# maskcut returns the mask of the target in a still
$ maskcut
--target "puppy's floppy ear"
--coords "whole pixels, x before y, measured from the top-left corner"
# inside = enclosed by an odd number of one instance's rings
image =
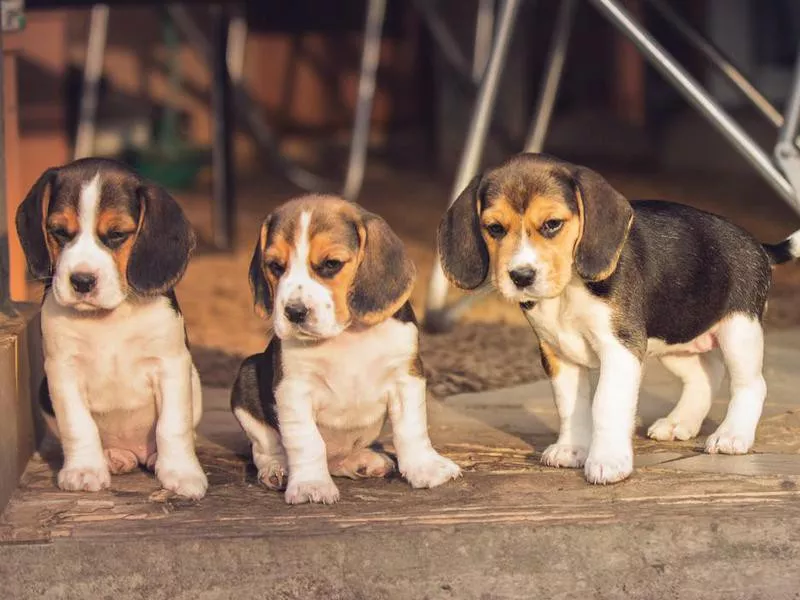
[[[254,302],[255,311],[261,318],[267,318],[271,316],[273,308],[273,301],[271,288],[264,275],[263,269],[264,251],[267,239],[269,224],[271,220],[271,215],[263,223],[261,227],[259,237],[256,242],[254,251],[249,268],[249,280]]]
[[[358,226],[361,247],[360,252],[360,260],[349,296],[349,306],[351,313],[361,321],[368,324],[377,323],[388,318],[403,306],[410,296],[416,275],[416,268],[406,253],[403,243],[383,219],[366,211],[362,211],[361,222]]]
[[[489,265],[489,254],[481,232],[479,216],[479,203],[478,190],[483,176],[475,176],[450,207],[440,222],[437,238],[440,261],[447,278],[459,288],[471,290],[481,285],[487,277]]]
[[[626,198],[612,187],[605,179],[595,172],[584,167],[577,167],[572,173],[581,223],[581,236],[577,243],[575,253],[575,264],[579,275],[586,281],[600,281],[610,276],[616,268],[633,219],[633,208]]]
[[[139,202],[139,224],[127,267],[127,278],[130,285],[137,293],[149,296],[161,294],[173,287],[183,276],[196,243],[195,234],[177,202],[161,187],[148,182],[141,182],[136,191]]]
[[[50,276],[52,269],[52,263],[46,240],[45,228],[47,215],[52,191],[52,182],[59,169],[52,168],[45,171],[35,183],[18,209],[16,215],[16,228],[28,265],[31,274],[36,278],[40,279]]]

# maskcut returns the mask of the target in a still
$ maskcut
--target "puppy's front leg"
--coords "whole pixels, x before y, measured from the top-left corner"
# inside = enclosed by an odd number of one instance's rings
[[[285,501],[289,504],[299,504],[308,502],[332,504],[339,500],[339,492],[330,475],[328,467],[325,443],[315,422],[312,391],[306,383],[283,380],[278,387],[275,394],[281,440],[287,456],[288,466],[288,481],[285,493]]]
[[[433,448],[428,435],[426,407],[426,387],[424,379],[407,374],[399,381],[397,390],[389,399],[389,412],[392,423],[394,443],[397,453],[400,472],[414,488],[432,488],[461,475],[460,468],[453,461],[438,454]]]
[[[198,499],[205,495],[207,488],[207,479],[196,455],[191,381],[192,363],[188,352],[175,357],[163,358],[157,397],[159,414],[156,429],[157,459],[155,465],[156,476],[164,488],[186,497]]]
[[[618,344],[614,344],[599,353],[600,361],[600,374],[592,408],[593,429],[591,446],[585,465],[585,477],[590,483],[603,484],[618,482],[628,477],[633,469],[633,454],[632,437],[641,377],[642,366],[639,358],[626,348]]]
[[[64,464],[58,475],[58,484],[61,489],[69,491],[97,491],[110,485],[110,474],[103,451],[98,429],[80,390],[80,383],[76,380],[74,368],[68,364],[47,360],[45,364],[50,394],[56,418],[57,427],[64,454]]]
[[[555,356],[547,345],[541,344],[542,363],[551,383],[556,407],[560,420],[559,436],[556,442],[545,449],[540,460],[543,464],[553,467],[580,468],[585,464],[592,438],[592,423],[591,392],[587,368],[583,367]]]

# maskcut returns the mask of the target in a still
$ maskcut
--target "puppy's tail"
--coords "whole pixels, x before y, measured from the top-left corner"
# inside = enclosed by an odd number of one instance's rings
[[[763,244],[764,249],[768,255],[772,264],[777,265],[785,263],[795,259],[800,258],[800,231],[797,231],[783,241],[777,244]]]

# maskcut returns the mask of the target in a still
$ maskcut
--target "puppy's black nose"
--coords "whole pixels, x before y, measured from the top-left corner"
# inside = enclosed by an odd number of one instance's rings
[[[519,288],[525,288],[529,286],[534,282],[535,276],[535,271],[525,266],[524,268],[520,268],[509,271],[509,276],[513,283]]]
[[[97,282],[97,278],[93,273],[78,272],[70,274],[70,282],[74,290],[79,293],[84,294],[88,293],[93,290]]]
[[[301,303],[292,303],[286,305],[284,311],[287,318],[290,322],[297,324],[304,322],[309,312],[307,307]]]

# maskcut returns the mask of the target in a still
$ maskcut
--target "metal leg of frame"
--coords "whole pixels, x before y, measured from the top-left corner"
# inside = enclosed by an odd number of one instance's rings
[[[692,46],[701,53],[725,75],[731,83],[745,95],[762,114],[766,118],[776,127],[781,127],[783,123],[783,118],[778,110],[771,104],[718,47],[708,40],[688,23],[663,0],[647,0],[654,9],[680,33],[687,41]]]
[[[479,169],[503,69],[513,33],[516,17],[521,0],[504,0],[499,10],[499,23],[492,47],[488,63],[477,96],[460,163],[451,193],[450,205]],[[448,284],[437,255],[431,277],[428,291],[425,320],[425,326],[430,330],[444,330],[450,327],[454,316],[452,311],[446,308]]]
[[[229,19],[224,7],[214,7],[214,18],[212,39],[213,55],[212,68],[213,72],[212,97],[213,131],[212,160],[213,178],[212,184],[213,224],[214,245],[218,248],[228,250],[232,248],[234,243],[236,206],[233,186],[232,141],[234,126],[231,81],[228,65],[228,45]]]
[[[386,5],[386,0],[370,0],[368,5],[365,28],[357,102],[348,163],[342,195],[348,200],[355,201],[361,190],[364,177],[371,117],[376,85],[376,79],[380,56],[380,52]]]
[[[525,151],[537,153],[542,151],[545,139],[551,119],[562,75],[578,0],[562,0],[560,4],[554,31],[549,50],[544,78],[533,118],[529,135],[525,145]]]
[[[83,158],[91,155],[93,151],[96,118],[99,90],[99,84],[102,73],[106,44],[109,14],[109,6],[102,4],[95,4],[91,10],[90,27],[84,71],[84,77],[74,155],[75,159]]]
[[[0,321],[6,318],[10,319],[18,315],[11,301],[10,280],[10,258],[9,235],[7,213],[8,207],[5,181],[6,168],[6,156],[4,110],[5,95],[4,80],[4,59],[0,56]],[[3,36],[2,23],[0,23],[0,47],[2,47]]]
[[[491,50],[495,24],[495,0],[479,0],[477,13],[473,54],[472,75],[474,81],[479,81],[483,75],[487,66]]]
[[[699,84],[675,60],[616,0],[590,0],[600,13],[633,43],[654,67],[660,71],[691,104],[695,106],[706,118],[760,174],[787,203],[800,214],[800,204],[793,188],[783,175],[777,170],[770,158]]]
[[[243,85],[237,85],[234,90],[234,99],[237,110],[246,121],[251,133],[261,148],[267,151],[271,158],[287,179],[302,189],[321,192],[333,190],[335,185],[299,166],[282,155],[276,138],[257,105],[250,97]],[[168,4],[167,9],[182,34],[200,57],[210,65],[214,63],[214,51],[211,44],[183,4]]]
[[[784,124],[780,131],[774,154],[778,164],[791,183],[798,198],[800,198],[800,150],[795,142],[800,131],[800,51],[798,51],[792,90],[788,100],[785,115]]]

